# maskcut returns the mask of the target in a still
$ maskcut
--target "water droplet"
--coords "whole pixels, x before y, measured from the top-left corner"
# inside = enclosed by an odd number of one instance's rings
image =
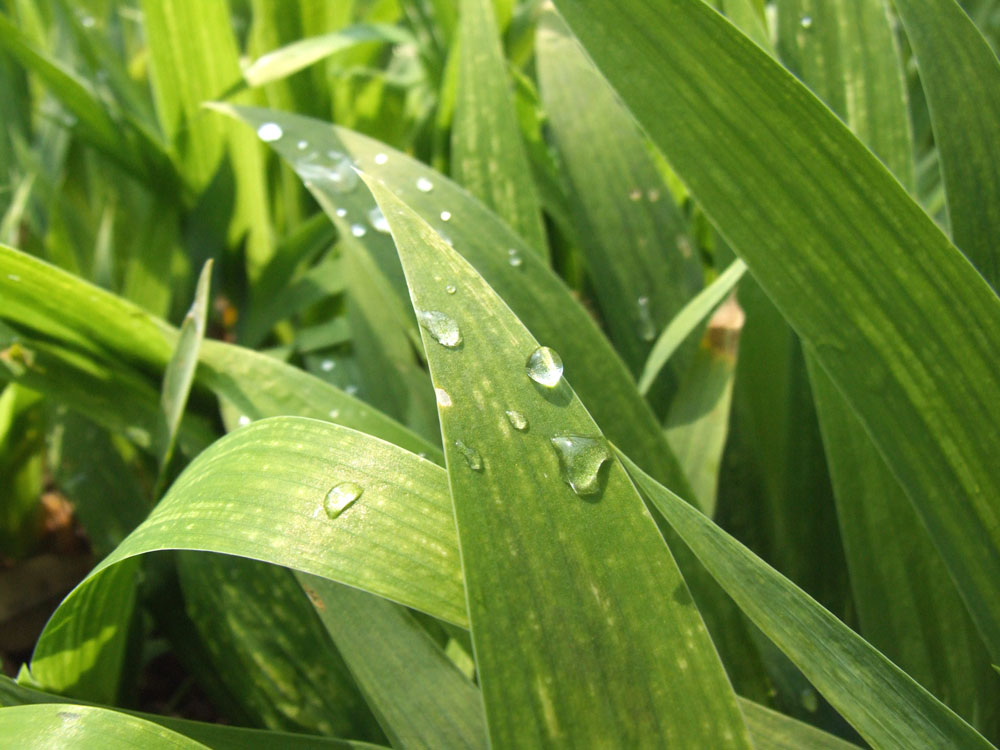
[[[660,191],[654,188],[647,191],[647,198],[649,202],[657,202],[660,198]]]
[[[517,249],[513,248],[508,249],[509,263],[512,267],[519,267],[523,264],[523,260],[520,255]]]
[[[385,153],[377,153],[374,157],[374,162],[379,165],[383,165],[387,163],[388,157]]]
[[[321,363],[320,367],[322,371],[326,372],[330,372],[334,369],[336,364],[334,360],[330,359],[324,359]]]
[[[367,234],[367,230],[363,225],[355,223],[351,225],[351,233],[354,237],[359,238],[364,236]]]
[[[813,18],[809,15],[803,15],[800,20],[800,24],[803,29],[810,29],[813,24]]]
[[[656,335],[656,330],[650,307],[650,301],[648,296],[641,296],[637,299],[638,321],[638,334],[643,341],[652,341]]]
[[[809,713],[815,713],[819,707],[818,697],[816,691],[809,687],[801,690],[800,699],[803,706]]]
[[[308,148],[308,141],[304,140],[299,140],[296,145],[297,145],[298,150],[304,150]]]
[[[434,187],[433,183],[427,177],[421,177],[416,180],[416,186],[418,190],[422,192],[427,193],[432,191]]]
[[[635,188],[630,191],[629,195],[629,199],[633,201],[637,201],[641,200],[642,196],[642,192],[639,188]]]
[[[483,470],[483,461],[479,452],[474,448],[466,444],[461,440],[456,440],[454,444],[456,448],[462,455],[470,469],[477,472]]]
[[[238,422],[238,426],[242,427],[246,426],[250,424],[252,420],[248,415],[240,415],[237,421]]]
[[[332,419],[338,419],[340,416],[340,410],[335,408],[329,411],[329,417]]]
[[[421,326],[425,328],[436,342],[448,348],[454,348],[462,342],[461,332],[456,321],[441,311],[420,311],[418,316]]]
[[[511,426],[518,431],[526,431],[529,425],[526,417],[521,413],[515,410],[506,410],[505,413]]]
[[[336,215],[341,218],[342,218],[346,217],[347,213],[348,213],[346,208],[341,207],[336,209]]]
[[[450,211],[445,210],[440,213],[441,220],[446,222],[451,220],[452,215]]]
[[[258,137],[265,142],[273,142],[279,140],[283,134],[282,128],[277,123],[269,122],[259,126],[257,130]]]
[[[354,168],[353,163],[348,159],[344,158],[339,161],[328,175],[329,181],[335,191],[342,193],[348,193],[354,190],[359,181],[358,175]]]
[[[19,275],[12,273],[8,273],[7,277],[10,281],[17,282],[21,281],[21,277]]]
[[[335,519],[361,496],[363,492],[363,488],[358,484],[351,482],[343,482],[336,485],[329,490],[324,499],[323,506],[326,516],[332,520]]]
[[[452,284],[448,284],[445,288],[446,293],[450,295],[456,294],[457,290],[456,286]]]
[[[96,25],[96,21],[94,17],[89,15],[83,15],[80,17],[80,21],[83,27],[88,28],[92,28]]]
[[[353,384],[349,384],[344,388],[344,392],[348,395],[353,396],[357,395],[359,389],[357,385]]]
[[[435,388],[435,393],[437,404],[443,407],[448,407],[452,406],[452,400],[447,391],[441,388]]]
[[[558,455],[562,478],[577,495],[588,495],[596,493],[600,490],[599,473],[601,466],[611,458],[606,442],[601,438],[588,437],[575,435],[556,436],[550,441]]]
[[[327,150],[327,155],[331,161],[338,162],[344,159],[345,155],[341,152],[335,149]]]
[[[548,347],[540,346],[528,357],[526,364],[526,372],[533,381],[550,388],[558,384],[562,376],[564,367],[560,355],[554,350]]]
[[[389,224],[380,208],[377,206],[368,211],[368,221],[375,230],[382,233],[389,233],[390,229]]]

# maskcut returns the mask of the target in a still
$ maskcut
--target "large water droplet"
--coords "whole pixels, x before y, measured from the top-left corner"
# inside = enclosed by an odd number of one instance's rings
[[[803,29],[810,29],[813,24],[813,18],[809,15],[803,15],[800,20],[800,24]]]
[[[363,225],[355,223],[351,225],[351,233],[354,237],[359,238],[363,237],[367,234],[367,230]]]
[[[279,140],[283,134],[282,128],[277,123],[269,122],[259,126],[257,130],[258,137],[265,142],[273,142]]]
[[[418,190],[422,192],[427,193],[432,191],[434,187],[433,183],[427,177],[421,177],[416,180],[416,186]]]
[[[382,233],[389,233],[390,229],[389,224],[380,208],[377,206],[368,211],[368,221],[375,230]]]
[[[508,249],[509,263],[512,267],[519,267],[523,264],[523,260],[520,255],[517,249],[513,248]]]
[[[511,426],[518,431],[526,431],[529,425],[527,418],[520,412],[515,410],[506,410],[505,413]]]
[[[650,341],[654,339],[656,335],[655,325],[652,316],[650,305],[650,301],[648,296],[640,296],[637,300],[638,324],[638,334],[643,341]]]
[[[549,347],[541,346],[536,349],[529,357],[526,363],[526,372],[533,381],[550,388],[558,385],[563,373],[563,363],[559,354]]]
[[[456,448],[462,455],[470,469],[477,472],[483,470],[483,461],[479,452],[474,448],[468,445],[461,440],[456,440],[454,444]]]
[[[562,478],[577,495],[588,495],[597,493],[600,489],[599,472],[602,465],[611,458],[605,439],[573,435],[553,437],[550,441],[558,455]]]
[[[448,407],[452,406],[452,399],[446,390],[441,388],[435,388],[435,393],[437,404],[443,407]]]
[[[323,505],[324,510],[328,518],[335,519],[361,496],[363,492],[363,488],[358,484],[351,482],[343,482],[336,485],[329,490],[325,497]]]
[[[456,321],[441,311],[420,311],[418,316],[421,326],[425,328],[434,340],[445,347],[454,348],[462,342],[461,332]]]

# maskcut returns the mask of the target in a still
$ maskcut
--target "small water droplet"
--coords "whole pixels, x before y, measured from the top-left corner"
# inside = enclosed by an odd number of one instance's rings
[[[523,264],[523,260],[520,255],[516,248],[510,248],[508,251],[509,260],[509,264],[513,267],[519,267]]]
[[[89,15],[81,15],[80,21],[83,27],[88,28],[92,28],[96,25],[96,21],[94,17]]]
[[[246,426],[250,424],[252,420],[248,415],[240,415],[237,421],[238,422],[238,426],[242,427]]]
[[[418,316],[421,326],[425,328],[434,340],[445,347],[453,348],[461,344],[462,338],[460,330],[456,321],[441,311],[420,311]]]
[[[452,400],[447,391],[441,388],[435,388],[435,393],[437,404],[443,407],[448,407],[452,406]]]
[[[258,137],[265,142],[273,142],[279,140],[283,134],[282,128],[277,123],[269,122],[259,126],[257,130]]]
[[[809,687],[801,690],[800,699],[803,706],[809,713],[815,713],[819,707],[818,697],[816,691]]]
[[[654,188],[647,191],[647,198],[649,202],[657,202],[660,198],[660,191]]]
[[[299,140],[296,145],[298,150],[303,150],[307,149],[309,145],[307,140]]]
[[[450,247],[454,247],[454,242],[447,234],[443,232],[439,232],[439,235],[444,242]]]
[[[21,277],[19,275],[12,273],[8,273],[7,277],[10,281],[17,282],[21,281]]]
[[[452,284],[448,284],[445,288],[446,293],[450,295],[456,294],[457,290],[456,286]]]
[[[344,388],[344,392],[348,395],[353,396],[357,395],[359,389],[357,385],[353,384],[349,384]]]
[[[656,335],[656,330],[650,306],[650,301],[648,296],[640,296],[637,300],[638,322],[638,334],[643,341],[652,341]]]
[[[330,359],[324,359],[321,363],[320,367],[322,371],[326,372],[330,372],[335,368],[336,364],[334,360]]]
[[[329,417],[332,419],[338,419],[340,416],[340,410],[335,408],[329,411]]]
[[[450,211],[445,210],[440,213],[441,220],[446,222],[451,220],[452,215]]]
[[[432,191],[434,187],[433,183],[428,178],[424,177],[419,177],[416,181],[416,186],[418,190],[422,192],[427,193]]]
[[[363,494],[363,488],[359,485],[352,482],[343,482],[336,485],[329,490],[324,499],[323,506],[326,516],[332,520],[339,516]]]
[[[479,452],[474,448],[466,444],[461,440],[456,440],[454,444],[456,448],[462,455],[470,469],[477,472],[483,470],[483,461]]]
[[[562,376],[564,367],[560,355],[554,350],[548,347],[540,346],[528,358],[526,364],[526,372],[533,381],[550,388],[558,384]]]
[[[515,410],[506,410],[505,413],[511,426],[518,431],[525,431],[528,427],[528,421],[524,415],[520,412]]]
[[[577,495],[595,494],[600,490],[599,473],[601,466],[611,458],[605,439],[575,435],[556,436],[550,441],[558,455],[562,478]]]
[[[336,209],[336,215],[341,218],[342,218],[346,217],[347,213],[348,213],[346,208],[341,207]]]
[[[633,201],[637,201],[641,200],[642,196],[642,192],[640,188],[635,188],[630,191],[629,195],[629,199]]]
[[[367,234],[367,230],[363,225],[355,223],[351,225],[351,233],[354,237],[359,238],[364,236]]]
[[[368,212],[368,221],[375,230],[382,233],[389,233],[390,229],[389,224],[382,211],[377,205]]]
[[[374,157],[374,162],[379,165],[383,165],[387,163],[388,157],[385,153],[377,153]]]
[[[803,15],[800,20],[800,24],[803,29],[810,29],[813,24],[813,18],[809,15]]]

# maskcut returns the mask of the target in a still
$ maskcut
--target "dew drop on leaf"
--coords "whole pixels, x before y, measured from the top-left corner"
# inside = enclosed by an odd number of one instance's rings
[[[240,415],[237,421],[238,426],[242,427],[250,424],[252,420],[248,415]]]
[[[559,354],[549,347],[541,346],[536,349],[529,357],[526,363],[526,373],[533,381],[550,388],[558,385],[563,373],[563,363]]]
[[[298,150],[306,150],[308,147],[308,141],[304,140],[299,140],[296,145],[297,145]]]
[[[351,482],[343,482],[335,485],[328,491],[324,499],[323,506],[325,512],[328,518],[335,519],[361,496],[363,492],[363,488],[358,484]]]
[[[577,495],[588,495],[597,493],[600,489],[599,472],[602,465],[611,458],[605,439],[575,435],[556,436],[550,441],[558,455],[562,479]]]
[[[456,440],[454,444],[456,448],[462,455],[470,469],[477,472],[483,470],[483,461],[479,452],[474,448],[468,445],[461,440]]]
[[[650,307],[650,301],[648,296],[640,296],[637,300],[638,324],[638,335],[644,341],[652,341],[656,335],[656,331]]]
[[[258,137],[265,142],[273,142],[279,140],[283,134],[282,128],[277,123],[269,122],[259,126],[257,130]]]
[[[456,286],[452,284],[448,284],[445,288],[446,293],[450,295],[451,295],[455,294],[457,290]]]
[[[803,29],[810,29],[813,24],[813,18],[809,15],[803,15],[800,20],[800,24]]]
[[[450,211],[445,210],[440,213],[441,220],[446,222],[451,220],[452,215]]]
[[[528,421],[524,415],[520,412],[515,410],[506,410],[505,413],[509,422],[513,428],[519,431],[526,431],[529,425]]]
[[[342,207],[336,209],[336,215],[341,218],[342,218],[346,217],[347,213],[347,209]]]
[[[441,388],[435,388],[435,393],[437,404],[443,407],[448,407],[452,406],[452,399],[446,390]]]
[[[819,707],[817,692],[812,687],[807,687],[800,692],[800,699],[803,707],[810,713],[815,713]]]
[[[389,224],[380,208],[376,206],[369,211],[367,217],[370,225],[377,231],[383,233],[389,233],[390,229]]]
[[[331,359],[325,359],[321,362],[320,367],[323,372],[328,372],[332,371],[335,367],[335,361]]]
[[[7,273],[7,279],[14,282],[19,282],[22,278],[18,275],[13,273],[9,273],[8,275]]]
[[[368,233],[366,229],[363,225],[355,223],[351,225],[351,233],[354,237],[359,238],[364,236]]]
[[[427,177],[421,177],[416,180],[416,185],[417,189],[421,192],[427,193],[432,191],[434,187],[433,183]]]
[[[458,325],[456,321],[441,311],[419,311],[418,316],[420,324],[431,336],[436,342],[448,348],[453,348],[462,343],[462,336]]]
[[[377,153],[374,157],[374,162],[379,165],[383,165],[387,163],[388,157],[385,153]]]
[[[513,267],[519,267],[523,264],[523,260],[520,255],[517,249],[513,248],[508,250],[509,264]]]

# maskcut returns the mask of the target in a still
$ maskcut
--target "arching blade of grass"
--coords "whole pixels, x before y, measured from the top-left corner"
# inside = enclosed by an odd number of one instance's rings
[[[394,747],[417,748],[486,748],[486,732],[481,695],[477,687],[459,671],[427,633],[405,609],[361,591],[317,577],[299,573],[298,578],[366,696]]]
[[[63,750],[68,747],[84,750],[133,750],[138,747],[154,750],[209,750],[208,746],[151,722],[116,711],[88,706],[70,706],[55,704],[35,704],[0,709],[0,733],[9,747],[29,747],[39,750]]]
[[[495,212],[535,251],[545,258],[548,253],[538,198],[516,117],[492,0],[459,0],[458,61],[458,81],[452,131],[452,173],[456,180]]]
[[[704,5],[676,0],[652,5],[644,0],[559,0],[558,4],[594,59],[666,155],[670,163],[852,405],[926,524],[995,659],[1000,652],[1000,599],[993,594],[1000,575],[1000,476],[994,468],[1000,448],[1000,406],[995,354],[1000,348],[1000,302],[976,271],[865,147],[791,75]],[[754,211],[742,210],[747,194],[756,196]]]
[[[698,259],[680,251],[687,227],[651,157],[643,135],[624,106],[552,9],[542,14],[536,45],[541,93],[553,135],[573,190],[573,218],[611,339],[633,373],[639,373],[657,333],[678,312],[690,296],[703,286]],[[669,365],[674,388],[686,369],[686,361]]]
[[[362,742],[299,734],[252,729],[195,721],[168,716],[115,709],[113,713],[148,721],[202,743],[215,750],[273,750],[276,746],[289,750],[375,750],[383,746]],[[88,706],[85,702],[65,699],[59,696],[19,686],[7,677],[0,674],[0,706],[7,707],[30,705],[48,705],[61,711],[72,711],[75,706]]]
[[[750,701],[741,699],[740,703],[747,726],[753,738],[757,750],[858,750],[857,746],[816,728]]]
[[[567,366],[577,373],[574,387],[606,435],[627,448],[640,464],[648,467],[655,476],[685,494],[687,484],[651,410],[637,392],[628,371],[589,313],[575,300],[563,282],[497,216],[448,179],[415,160],[361,134],[291,114],[242,107],[225,109],[255,128],[274,122],[282,128],[282,137],[271,144],[299,173],[334,222],[345,232],[356,233],[390,283],[403,278],[391,239],[371,225],[369,212],[376,207],[369,194],[339,175],[351,168],[325,155],[330,151],[347,155],[364,169],[403,196],[419,215],[439,229],[500,295],[537,339],[559,350]],[[395,286],[402,302],[406,299],[405,285]]]
[[[20,251],[0,245],[0,290],[5,304],[0,309],[0,318],[39,331],[98,359],[94,365],[81,354],[69,352],[87,371],[99,366],[94,378],[108,377],[100,359],[108,356],[155,373],[162,373],[169,359],[178,331],[138,306]],[[252,419],[289,413],[337,422],[437,458],[441,455],[437,449],[395,421],[336,388],[300,370],[261,353],[209,339],[203,342],[195,383],[215,391]],[[66,380],[64,367],[52,366],[49,376]],[[96,404],[88,415],[100,421],[102,409]],[[83,392],[73,401],[87,403]],[[156,418],[150,416],[150,435]],[[113,408],[106,412],[113,418]],[[73,387],[71,380],[64,387]]]
[[[534,380],[525,367],[539,345],[477,272],[420,217],[374,179],[366,178],[393,232],[417,315],[421,318],[425,350],[435,387],[460,545],[472,635],[491,743],[499,747],[532,746],[574,747],[629,746],[751,747],[722,665],[666,545],[591,417],[571,389],[575,371],[536,362]]]
[[[992,748],[988,741],[810,597],[677,496],[654,481],[625,456],[619,453],[631,476],[646,497],[655,505],[727,592],[768,637],[786,653],[813,684],[876,750],[928,750]]]
[[[896,0],[895,6],[917,59],[920,77],[927,99],[944,182],[952,239],[995,289],[1000,289],[1000,251],[997,246],[997,237],[1000,232],[1000,112],[1000,61],[960,5],[953,0]]]

